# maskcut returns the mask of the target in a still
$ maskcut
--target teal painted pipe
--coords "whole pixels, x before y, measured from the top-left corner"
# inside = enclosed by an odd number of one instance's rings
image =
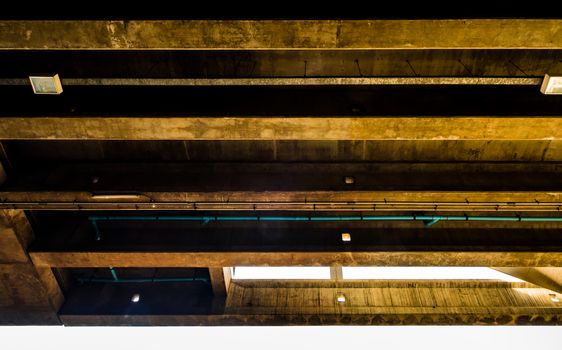
[[[110,268],[111,273],[113,278],[113,280],[118,282],[119,280],[118,276],[116,272],[113,268]]]
[[[270,216],[91,216],[88,218],[94,225],[99,221],[199,221],[203,222],[218,221],[431,221],[435,220],[439,221],[443,220],[450,221],[501,221],[518,222],[523,221],[546,222],[562,222],[562,217],[523,217],[517,216],[513,217],[503,216],[419,216],[397,215],[395,216],[284,216],[280,217]]]
[[[422,216],[404,215],[384,216],[380,216],[278,216],[280,217],[272,216],[91,216],[87,219],[92,222],[96,235],[96,240],[101,240],[101,233],[97,224],[98,221],[199,221],[206,224],[212,221],[423,221],[427,228],[441,221],[489,221],[512,222],[562,222],[562,217],[535,217],[505,216]]]
[[[157,278],[151,279],[153,278],[135,279],[113,279],[91,278],[77,278],[78,281],[83,283],[87,282],[100,283],[145,283],[152,282],[156,283],[169,282],[192,282],[196,281],[209,282],[209,279],[205,278]]]

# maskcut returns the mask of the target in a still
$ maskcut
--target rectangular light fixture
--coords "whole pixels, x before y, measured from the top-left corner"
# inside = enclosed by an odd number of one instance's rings
[[[141,195],[137,194],[93,194],[92,193],[91,198],[97,200],[124,200],[137,199],[141,198]]]
[[[63,92],[61,81],[57,73],[56,75],[52,76],[30,76],[29,79],[31,83],[33,90],[35,94],[44,94],[57,95]]]
[[[484,267],[343,267],[343,278],[349,280],[498,280],[508,282],[522,282],[521,280],[490,268]]]
[[[553,76],[546,74],[543,80],[543,82],[541,86],[541,91],[543,94],[550,95],[558,95],[562,94],[562,75],[558,76]]]
[[[321,279],[330,280],[330,267],[233,267],[232,279],[261,280],[317,280]]]

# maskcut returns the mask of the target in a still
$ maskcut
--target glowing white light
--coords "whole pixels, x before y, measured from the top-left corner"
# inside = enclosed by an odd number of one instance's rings
[[[521,280],[511,276],[489,268],[483,267],[343,267],[343,278],[355,280],[456,280],[499,280],[509,282],[522,282]]]
[[[140,294],[136,293],[138,294],[133,294],[132,298],[131,299],[132,302],[135,303],[139,302],[140,300]]]
[[[234,267],[232,277],[234,279],[310,279],[330,279],[330,267]]]
[[[543,82],[541,86],[541,92],[544,94],[551,95],[555,95],[562,94],[562,76],[551,76],[547,74],[544,78]]]

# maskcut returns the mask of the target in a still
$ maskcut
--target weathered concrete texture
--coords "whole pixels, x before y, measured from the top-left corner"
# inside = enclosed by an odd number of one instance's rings
[[[222,297],[226,296],[231,282],[231,277],[230,268],[226,267],[224,268],[209,268],[209,273],[213,290],[213,294],[216,296]]]
[[[499,191],[341,191],[266,191],[260,192],[248,191],[198,192],[130,192],[131,198],[95,198],[91,192],[75,191],[45,191],[0,192],[0,208],[9,208],[47,210],[63,209],[84,210],[108,209],[115,210],[141,210],[170,209],[203,211],[207,210],[245,210],[249,211],[262,210],[266,211],[273,210],[321,211],[348,210],[368,212],[381,211],[448,211],[461,212],[465,211],[496,212],[532,211],[537,212],[559,212],[562,207],[562,191],[519,191],[515,192]]]
[[[562,268],[558,267],[533,267],[535,268],[527,267],[504,267],[502,268],[494,268],[497,270],[542,287],[562,294]]]
[[[103,117],[42,117],[32,118],[10,117],[3,118],[0,127],[0,139],[29,140],[39,139],[50,140],[239,140],[558,140],[562,139],[562,118],[558,117],[364,117],[329,117],[325,118],[303,117],[218,117],[175,117],[171,118]]]
[[[560,20],[521,19],[477,19],[473,20],[278,20],[252,21],[248,20],[234,21],[206,20],[181,21],[0,21],[0,48],[5,49],[166,49],[203,50],[240,49],[244,50],[301,49],[441,49],[445,48],[462,49],[508,49],[512,48],[529,49],[562,48],[562,26]]]
[[[357,86],[416,85],[428,85],[432,86],[439,85],[493,85],[503,86],[507,85],[522,86],[540,86],[544,78],[500,77],[363,77],[359,78],[353,77],[334,77],[326,78],[313,77],[309,78],[228,78],[206,79],[153,79],[147,78],[143,79],[131,78],[73,79],[62,79],[62,85],[67,86],[205,86],[323,86]],[[29,79],[0,79],[0,85],[16,86],[20,85],[29,86]]]
[[[174,267],[212,267],[235,266],[414,266],[465,266],[530,267],[553,267],[562,266],[562,252],[497,252],[493,251],[485,252],[452,252],[448,251],[436,252],[386,252],[382,251],[368,252],[195,252],[88,252],[34,252],[30,254],[35,265],[42,267],[77,268],[84,267]]]
[[[395,314],[317,315],[183,315],[164,316],[160,315],[150,316],[128,315],[101,315],[95,316],[73,315],[60,315],[62,322],[67,326],[246,326],[250,325],[255,326],[320,325],[425,325],[562,325],[562,315],[542,313],[543,309],[536,312],[518,314],[485,312],[478,314],[415,314],[399,315]]]
[[[247,284],[242,281],[237,281],[231,285],[225,311],[226,314],[295,315],[361,315],[394,314],[398,315],[445,314],[453,316],[457,314],[481,314],[486,312],[514,314],[527,313],[562,314],[562,306],[550,300],[549,290],[520,283],[477,281],[387,281],[361,282],[354,285],[349,282],[344,285],[323,283],[319,284],[308,282],[285,285],[269,281]],[[337,302],[337,295],[345,295],[345,302]]]
[[[19,210],[1,210],[0,215],[0,324],[20,324],[24,325],[43,324],[60,324],[56,312],[65,299],[50,268],[43,268],[35,269],[26,251],[27,246],[32,239],[32,231],[23,211]]]
[[[21,162],[43,162],[47,163],[89,161],[101,162],[105,161],[118,162],[188,162],[321,162],[386,162],[399,160],[404,162],[562,162],[562,140],[527,141],[446,140],[393,140],[371,141],[362,140],[350,141],[304,141],[300,140],[284,141],[177,141],[94,141],[37,140],[33,141],[5,141],[15,159]]]

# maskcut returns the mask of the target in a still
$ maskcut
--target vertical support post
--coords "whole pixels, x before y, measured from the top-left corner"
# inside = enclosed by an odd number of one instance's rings
[[[214,296],[223,296],[223,297],[227,295],[230,284],[231,278],[230,267],[226,267],[222,268],[209,268],[209,273]]]
[[[343,280],[343,271],[342,266],[334,266],[330,267],[330,278],[335,281],[339,281]]]

